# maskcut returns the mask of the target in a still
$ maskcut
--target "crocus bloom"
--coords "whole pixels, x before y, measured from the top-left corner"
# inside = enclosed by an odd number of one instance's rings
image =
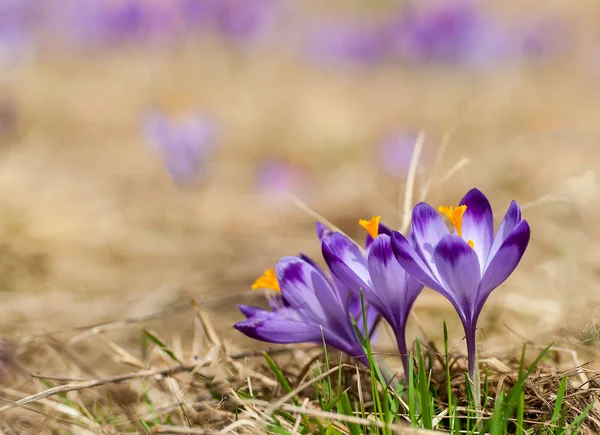
[[[253,289],[266,288],[279,292],[270,302],[270,310],[244,305],[239,306],[240,311],[248,318],[234,325],[237,330],[250,337],[263,341],[275,343],[293,343],[308,342],[318,344],[323,342],[340,350],[368,365],[367,359],[351,319],[353,317],[359,330],[364,334],[361,297],[337,281],[335,277],[329,278],[321,268],[307,256],[301,255],[297,257],[284,257],[277,264],[274,270],[268,270],[253,284]],[[366,308],[367,329],[372,333],[379,316],[371,307]],[[319,237],[325,240],[335,235],[318,223],[317,230]]]
[[[167,40],[181,32],[183,26],[178,5],[175,1],[155,0],[68,0],[59,11],[49,11],[50,20],[63,19],[68,32],[66,36],[72,38],[72,42],[88,46],[106,46],[124,43],[129,41],[146,42]]]
[[[159,112],[154,112],[147,116],[143,128],[146,138],[150,144],[162,157],[166,168],[176,183],[183,185],[191,184],[201,176],[203,168],[215,144],[214,126],[207,118],[195,113],[181,119],[172,119]]]
[[[392,247],[395,255],[401,266],[412,276],[426,286],[445,296],[454,306],[462,322],[465,331],[468,351],[469,374],[472,380],[477,369],[476,348],[476,331],[477,321],[484,304],[491,292],[508,278],[520,261],[528,244],[530,236],[530,229],[526,220],[522,220],[519,206],[513,200],[495,235],[492,210],[488,199],[478,189],[472,189],[465,196],[458,207],[440,207],[440,212],[448,217],[455,229],[451,234],[439,213],[427,203],[419,203],[413,208],[412,223],[416,244],[416,248],[403,236],[397,232],[392,233]]]
[[[257,34],[264,30],[275,17],[279,4],[277,0],[214,0],[214,18],[219,32],[224,36],[232,38],[246,38]]]
[[[405,176],[411,163],[414,146],[417,140],[417,135],[411,132],[398,132],[389,136],[382,141],[380,145],[380,163],[382,167],[387,173],[393,177],[401,178]]]
[[[389,32],[388,23],[378,23],[374,25],[354,25],[335,24],[323,25],[311,30],[307,46],[308,53],[319,60],[336,63],[341,62],[361,63],[368,64],[382,61],[390,55],[393,47],[394,34]]]
[[[302,188],[306,183],[306,177],[301,167],[279,160],[273,160],[262,163],[259,167],[256,174],[256,188],[258,192],[266,194],[270,196],[276,194],[286,194],[290,192],[295,192]]]
[[[363,219],[359,223],[368,231],[367,242],[368,249],[366,255],[362,252],[358,246],[344,235],[337,233],[324,240],[322,245],[324,258],[332,272],[343,284],[357,292],[362,291],[368,303],[376,309],[389,323],[395,334],[404,369],[405,377],[409,375],[409,361],[405,333],[405,328],[411,308],[424,286],[405,272],[400,265],[393,254],[391,242],[391,230],[384,225],[380,223],[380,217],[375,217],[368,221]]]

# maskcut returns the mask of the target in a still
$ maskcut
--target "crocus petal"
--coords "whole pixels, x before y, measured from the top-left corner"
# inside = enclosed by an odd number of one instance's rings
[[[250,318],[252,317],[259,316],[264,312],[266,312],[266,310],[262,308],[254,306],[243,305],[239,304],[238,308],[246,318]]]
[[[380,222],[379,225],[378,230],[378,234],[385,234],[389,236],[391,236],[392,231],[391,228]],[[365,245],[365,249],[369,249],[374,239],[372,238],[370,234],[366,235]]]
[[[467,209],[463,217],[462,226],[462,233],[465,240],[471,240],[474,244],[474,249],[479,259],[480,272],[482,272],[488,257],[488,255],[494,239],[494,232],[493,215],[490,203],[485,195],[477,189],[471,189],[460,202],[460,205],[466,205]]]
[[[325,325],[330,319],[343,318],[344,309],[337,294],[323,275],[309,263],[298,257],[283,257],[276,265],[275,269],[282,295],[293,308],[300,309],[306,317],[315,323]]]
[[[298,258],[308,263],[316,270],[326,279],[324,280],[328,280],[328,278],[326,274],[323,270],[318,264],[317,262],[310,257],[302,253],[298,253]]]
[[[445,295],[447,294],[446,289],[442,286],[429,267],[423,260],[411,245],[407,239],[399,232],[392,232],[392,249],[397,260],[405,271],[424,285]]]
[[[282,318],[280,316],[264,317],[260,317],[250,318],[235,324],[234,328],[251,338],[257,339],[263,341],[282,344],[289,343],[309,342],[318,343],[322,341],[322,334],[321,329],[318,325],[305,323],[298,321]]]
[[[513,199],[499,227],[497,232],[486,262],[484,270],[494,257],[502,244],[521,220],[521,211],[517,203]]]
[[[477,294],[477,290],[481,277],[478,259],[477,255],[464,239],[456,235],[448,235],[440,241],[435,250],[434,256],[438,271],[446,289],[452,296],[451,300],[459,312],[463,321],[470,319],[473,315],[473,308]]]
[[[335,275],[332,275],[331,280],[334,286],[334,290],[338,293],[340,300],[343,304],[347,302],[352,292],[351,289],[339,281]],[[311,265],[320,273],[321,273],[325,280],[329,281],[330,279],[319,265],[311,258],[303,254],[299,254],[299,256],[297,256]]]
[[[273,295],[269,300],[269,306],[273,312],[283,308],[290,306],[280,293],[279,294]]]
[[[412,222],[414,235],[417,242],[418,249],[431,270],[435,270],[435,263],[433,259],[433,253],[436,246],[442,237],[450,233],[442,218],[436,210],[427,203],[421,202],[414,207],[412,215]]]
[[[422,289],[423,285],[410,277],[400,265],[393,252],[391,238],[386,235],[379,235],[373,243],[369,252],[367,262],[373,285],[373,292],[365,295],[370,303],[378,309],[395,330],[402,327],[405,323],[411,308]]]
[[[358,295],[361,291],[365,293],[365,295],[372,293],[371,284],[370,280],[367,276],[367,281],[363,280],[362,274],[357,273],[351,264],[346,263],[325,241],[322,245],[323,256],[332,274],[332,278],[337,289],[348,289],[351,294]]]
[[[316,222],[316,227],[317,235],[319,239],[319,241],[321,241],[326,237],[332,234],[332,231],[320,222]]]
[[[482,277],[478,292],[477,301],[477,306],[480,310],[487,298],[492,291],[506,280],[514,270],[520,261],[528,245],[530,237],[530,228],[527,221],[523,219],[514,229],[502,244],[495,255],[491,260]]]
[[[365,335],[364,324],[364,317],[362,309],[362,301],[360,295],[354,295],[349,299],[348,311],[355,320],[357,326],[363,335]],[[365,301],[367,328],[371,337],[378,322],[381,317],[378,310],[371,304]]]
[[[337,259],[343,263],[365,284],[370,286],[370,279],[366,263],[365,255],[357,245],[351,240],[340,233],[334,233],[329,237],[325,238],[322,242],[322,249],[325,260],[330,266],[330,261]]]

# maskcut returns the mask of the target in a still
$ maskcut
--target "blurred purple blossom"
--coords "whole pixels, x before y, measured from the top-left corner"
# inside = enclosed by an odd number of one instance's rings
[[[213,17],[217,29],[222,35],[234,38],[245,38],[263,31],[274,19],[279,6],[279,0],[212,0],[214,4]]]
[[[309,31],[308,44],[309,55],[317,59],[326,61],[341,62],[347,61],[361,63],[371,63],[381,61],[390,56],[390,50],[394,43],[395,35],[386,26],[360,25],[354,25],[336,23],[328,25],[324,24],[315,27]]]
[[[143,123],[143,132],[151,147],[160,154],[163,159],[165,167],[177,184],[185,185],[190,184],[202,178],[208,158],[211,154],[216,144],[215,135],[215,127],[212,121],[198,113],[192,113],[182,118],[169,118],[164,113],[156,111],[147,115]]]
[[[34,3],[30,0],[0,0],[0,68],[13,66],[14,63],[19,61],[31,54],[34,46],[34,35],[32,31],[31,25],[34,20]]]
[[[17,45],[28,39],[28,25],[31,13],[31,2],[27,0],[0,0],[0,44],[11,45]]]
[[[386,137],[380,144],[378,154],[381,166],[391,177],[401,178],[405,176],[409,168],[415,143],[417,139],[417,134],[410,132],[399,132]]]
[[[63,12],[63,18],[67,35],[74,39],[76,43],[95,46],[112,45],[130,41],[145,42],[172,38],[181,28],[181,23],[180,15],[175,2],[169,2],[161,0],[69,0],[68,4]]]
[[[271,195],[276,194],[285,194],[289,192],[296,192],[306,185],[306,175],[300,167],[291,164],[282,160],[272,160],[263,163],[258,167],[256,175],[255,185],[258,192]]]
[[[280,1],[276,0],[56,0],[61,7],[43,7],[39,2],[37,9],[41,11],[48,32],[45,36],[64,38],[72,44],[86,46],[111,46],[129,42],[146,43],[172,41],[199,30],[209,30],[228,38],[244,39],[261,32],[274,20]],[[20,0],[9,0],[16,3]]]
[[[479,0],[458,0],[450,2],[442,0],[431,0],[426,2],[414,2],[373,24],[345,25],[338,23],[322,26],[308,37],[308,51],[311,56],[331,61],[342,60],[365,63],[387,60],[397,60],[413,63],[448,63],[466,66],[485,66],[491,63],[520,60],[529,57],[550,56],[561,52],[568,42],[568,35],[562,22],[555,20],[545,20],[535,19],[505,24],[483,11]]]

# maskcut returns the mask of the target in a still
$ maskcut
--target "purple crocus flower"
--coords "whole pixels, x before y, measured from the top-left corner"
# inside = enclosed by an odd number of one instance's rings
[[[507,279],[519,263],[527,247],[530,237],[530,228],[526,220],[522,220],[519,206],[513,200],[495,235],[492,210],[489,202],[483,193],[474,188],[465,195],[458,207],[440,207],[440,212],[448,216],[456,231],[451,234],[438,211],[425,203],[419,203],[413,208],[412,221],[416,248],[399,232],[392,233],[392,249],[399,263],[409,274],[426,286],[442,294],[453,304],[462,322],[465,331],[468,351],[469,376],[477,388],[476,330],[478,318],[485,302],[492,291]]]
[[[215,145],[215,136],[213,123],[200,114],[195,113],[180,119],[172,119],[160,112],[153,112],[144,120],[143,131],[149,143],[162,157],[166,168],[176,183],[183,185],[191,184],[199,179],[207,159]]]
[[[406,273],[394,256],[391,243],[391,230],[379,222],[380,218],[376,217],[368,221],[361,220],[359,223],[368,230],[366,256],[358,246],[344,235],[337,233],[325,239],[322,244],[323,255],[333,274],[347,287],[357,292],[362,291],[367,302],[377,310],[388,322],[394,331],[406,378],[409,374],[409,360],[405,334],[406,325],[411,308],[423,288],[422,284]]]
[[[384,170],[390,175],[397,178],[405,176],[411,163],[414,146],[417,140],[417,134],[410,132],[398,132],[389,136],[382,141],[380,145],[380,163]]]
[[[281,344],[307,342],[318,344],[323,342],[342,351],[368,365],[367,359],[351,319],[354,318],[361,334],[365,334],[360,296],[339,282],[335,276],[329,277],[313,260],[303,254],[297,257],[284,257],[277,264],[274,270],[269,270],[253,284],[253,289],[266,288],[281,292],[270,300],[270,310],[244,305],[239,306],[240,311],[248,318],[234,325],[237,330],[250,337],[263,341]],[[380,316],[372,307],[367,306],[366,311],[367,328],[371,334]],[[322,242],[336,235],[317,223],[317,232]]]
[[[284,194],[296,191],[304,185],[306,176],[300,167],[291,164],[281,160],[270,160],[260,165],[256,174],[256,189],[260,192],[268,195],[279,194]]]
[[[213,0],[214,6],[214,18],[216,23],[217,29],[222,35],[233,38],[245,38],[251,35],[255,35],[265,29],[272,20],[279,5],[277,0]]]
[[[390,32],[387,23],[378,23],[371,25],[328,24],[317,27],[309,32],[308,49],[309,54],[320,60],[331,62],[346,62],[368,64],[382,61],[389,56],[394,45],[394,34]]]
[[[451,2],[434,2],[425,7],[416,7],[408,9],[406,13],[399,18],[399,42],[398,47],[401,55],[405,60],[423,62],[440,62],[476,65],[498,59],[504,54],[507,35],[488,17],[483,14],[478,8],[477,2],[472,0],[460,0]]]
[[[138,0],[69,0],[60,12],[68,33],[67,37],[72,38],[73,42],[87,46],[102,46],[118,44],[129,41],[145,42],[172,38],[181,29],[183,21],[180,17],[179,7],[175,2]],[[51,18],[57,19],[58,13],[50,11]]]
[[[19,46],[31,36],[28,31],[31,18],[32,2],[25,0],[0,0],[0,44],[11,46]]]

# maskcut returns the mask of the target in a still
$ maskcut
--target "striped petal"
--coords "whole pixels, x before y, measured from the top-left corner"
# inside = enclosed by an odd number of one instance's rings
[[[397,260],[405,271],[422,284],[444,295],[448,294],[446,290],[434,275],[430,268],[414,249],[406,238],[400,232],[393,232],[392,237],[392,249]]]
[[[435,270],[435,263],[433,259],[434,249],[441,239],[450,233],[442,218],[436,210],[428,204],[422,202],[416,205],[413,210],[412,217],[413,232],[419,252],[431,270]]]
[[[478,292],[476,308],[480,310],[491,292],[506,280],[514,270],[520,261],[528,245],[530,238],[530,228],[527,220],[522,220],[504,241],[494,256],[491,260],[482,277]]]
[[[441,240],[435,250],[434,256],[439,274],[445,288],[450,295],[449,299],[454,305],[463,320],[471,319],[473,315],[473,309],[481,276],[477,254],[462,238],[456,235],[448,235]]]
[[[494,239],[494,227],[492,210],[488,199],[482,192],[477,189],[471,189],[460,202],[460,205],[466,205],[467,208],[462,221],[462,233],[465,240],[471,240],[474,244],[474,250],[479,260],[480,270],[482,274]]]
[[[498,229],[487,259],[485,267],[487,268],[487,266],[494,257],[505,240],[512,232],[516,226],[521,220],[521,211],[517,203],[513,199]]]

